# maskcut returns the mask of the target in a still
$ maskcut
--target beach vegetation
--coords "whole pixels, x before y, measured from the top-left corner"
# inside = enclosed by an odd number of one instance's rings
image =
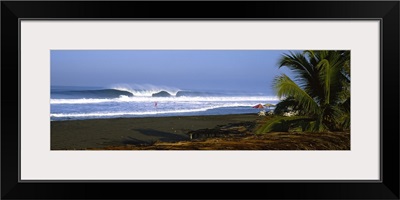
[[[282,56],[278,62],[279,68],[286,67],[293,73],[294,77],[292,78],[285,74],[281,74],[275,78],[273,85],[277,95],[281,100],[276,106],[274,113],[280,116],[272,120],[260,128],[257,132],[262,133],[278,130],[287,131],[289,127],[300,126],[302,130],[317,132],[328,131],[338,131],[349,130],[350,126],[350,51],[315,51],[307,50],[300,52],[291,52]],[[292,116],[287,114],[292,112]]]
[[[307,130],[309,123],[305,123],[312,120],[311,118],[304,116],[293,116],[289,117],[281,116],[275,116],[268,120],[257,129],[256,132],[258,134],[262,133],[275,132],[287,132],[290,130],[299,128],[303,131]]]

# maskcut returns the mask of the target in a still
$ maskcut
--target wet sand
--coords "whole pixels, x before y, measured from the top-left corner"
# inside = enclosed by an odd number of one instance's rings
[[[206,116],[163,117],[133,118],[103,119],[80,120],[68,121],[51,121],[51,150],[71,150],[100,149],[112,146],[135,145],[148,145],[156,142],[173,142],[190,140],[188,132],[204,129],[211,129],[223,125],[235,123],[253,122],[260,118],[255,114],[246,114],[242,115],[228,115]]]

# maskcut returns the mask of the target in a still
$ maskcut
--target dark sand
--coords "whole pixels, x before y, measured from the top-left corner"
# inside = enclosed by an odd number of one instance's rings
[[[247,114],[243,115],[229,115],[207,116],[164,117],[132,118],[104,119],[79,120],[69,121],[51,121],[51,150],[69,150],[100,149],[112,146],[137,145],[146,145],[151,144],[157,141],[166,142],[172,142],[189,140],[188,132],[207,128],[212,129],[219,125],[224,125],[233,123],[253,122],[260,118],[255,114]]]

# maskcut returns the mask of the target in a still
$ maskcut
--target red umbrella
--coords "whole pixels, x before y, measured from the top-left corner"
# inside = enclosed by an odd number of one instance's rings
[[[255,108],[261,109],[265,107],[264,106],[260,104],[257,105],[252,107]]]

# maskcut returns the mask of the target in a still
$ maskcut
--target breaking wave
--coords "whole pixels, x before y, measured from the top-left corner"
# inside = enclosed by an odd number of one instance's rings
[[[125,102],[230,102],[253,101],[258,101],[262,102],[271,101],[279,101],[278,97],[273,96],[265,97],[261,96],[243,97],[242,96],[236,97],[188,97],[184,96],[178,97],[137,97],[135,96],[131,97],[123,95],[118,98],[95,99],[93,98],[71,99],[51,99],[50,102],[52,104],[95,104],[102,103]]]
[[[118,116],[135,115],[141,115],[139,116],[146,115],[168,114],[178,113],[182,113],[199,112],[207,111],[213,109],[231,107],[248,107],[251,105],[247,104],[228,104],[230,105],[225,105],[211,106],[203,108],[188,109],[170,110],[149,111],[129,112],[106,112],[84,113],[54,113],[50,114],[51,117],[55,117],[59,118],[64,117],[114,117]]]

